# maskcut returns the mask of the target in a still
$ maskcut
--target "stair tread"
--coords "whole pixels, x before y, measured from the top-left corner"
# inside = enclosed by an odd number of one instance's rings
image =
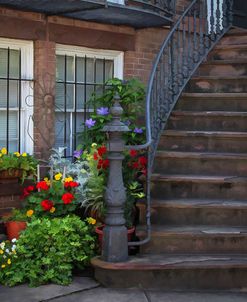
[[[247,236],[247,226],[228,226],[200,225],[177,225],[179,226],[173,225],[164,225],[161,224],[157,225],[152,225],[152,231],[151,231],[153,235],[160,236],[178,235],[179,236],[183,235],[192,236],[211,236],[209,235],[216,236],[214,235],[221,236],[244,236],[242,235]],[[145,226],[140,225],[137,229],[137,234],[141,235],[141,233],[145,232]]]
[[[201,175],[180,174],[167,174],[153,173],[152,176],[152,180],[171,181],[181,182],[210,183],[237,183],[242,182],[247,184],[247,177],[231,176],[221,176]]]
[[[196,75],[192,77],[191,80],[239,80],[244,79],[242,80],[247,80],[247,76],[245,75],[241,75],[235,76],[231,75],[229,76],[225,75],[227,76],[219,75],[215,76],[211,75]]]
[[[247,60],[244,58],[242,59],[210,59],[205,62],[202,63],[201,66],[214,65],[226,65],[231,64],[229,65],[245,64],[243,65],[247,64]]]
[[[215,92],[209,93],[203,93],[189,92],[185,92],[180,96],[184,97],[197,98],[240,98],[247,99],[247,93],[241,92],[243,93],[223,93],[225,92],[219,93]]]
[[[179,151],[174,151],[158,150],[156,153],[156,157],[161,158],[182,158],[201,159],[247,159],[247,154],[243,153],[232,153],[212,152],[199,152]]]
[[[232,137],[247,138],[247,132],[242,132],[224,131],[203,131],[179,130],[166,130],[161,134],[164,136],[210,136],[215,137],[213,136],[222,137]]]
[[[126,262],[111,263],[102,261],[99,257],[92,260],[92,264],[96,266],[100,264],[100,267],[105,269],[120,270],[134,270],[173,269],[200,268],[213,269],[217,268],[222,269],[236,268],[238,267],[243,268],[247,268],[247,256],[236,254],[228,254],[224,255],[212,254],[209,255],[205,254],[196,255],[180,254],[143,254],[141,255],[129,257],[129,260]]]
[[[176,208],[202,208],[206,207],[215,208],[228,208],[237,209],[235,208],[247,209],[247,200],[233,200],[201,199],[176,199],[172,200],[172,199],[167,200],[159,199],[152,199],[152,207],[164,207],[169,208],[173,207]]]
[[[172,112],[171,119],[172,117],[183,116],[203,116],[216,117],[220,116],[225,117],[247,117],[247,112],[239,111],[199,111],[178,110],[175,110]]]

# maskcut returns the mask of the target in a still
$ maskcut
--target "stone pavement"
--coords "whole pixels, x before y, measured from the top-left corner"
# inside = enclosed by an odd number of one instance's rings
[[[70,286],[47,285],[41,286],[37,288],[30,288],[25,285],[18,286],[11,288],[0,286],[0,301],[3,302],[96,302],[94,301],[101,302],[247,302],[247,292],[176,292],[154,291],[142,289],[113,289],[101,287],[100,285],[91,278],[87,277],[75,277],[73,282]]]

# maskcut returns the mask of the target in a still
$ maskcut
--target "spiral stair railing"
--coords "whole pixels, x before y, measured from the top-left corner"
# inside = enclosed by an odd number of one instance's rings
[[[146,211],[146,218],[147,236],[144,240],[137,242],[130,242],[129,245],[141,245],[147,243],[151,237],[151,223],[150,218],[151,206],[150,189],[153,164],[160,137],[166,126],[169,117],[186,85],[191,78],[198,67],[204,60],[214,46],[218,43],[221,38],[230,28],[232,24],[233,15],[232,11],[233,5],[233,0],[193,0],[179,18],[164,41],[156,58],[149,80],[146,98],[146,136],[147,140],[146,144],[137,146],[131,146],[131,149],[148,149],[148,163],[147,172],[146,195],[147,204]]]

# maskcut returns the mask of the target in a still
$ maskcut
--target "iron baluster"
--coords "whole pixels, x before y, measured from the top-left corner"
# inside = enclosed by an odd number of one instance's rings
[[[210,18],[210,26],[211,40],[214,41],[215,39],[215,24],[216,26],[215,22],[214,13],[215,13],[214,6],[214,0],[211,0],[211,4],[210,11],[211,9]]]
[[[19,100],[18,105],[18,151],[20,154],[21,150],[21,116],[22,100],[21,102],[22,94],[22,89],[21,80],[22,70],[21,65],[22,67],[21,60],[21,49],[19,49],[19,71],[18,88],[18,96]]]
[[[6,125],[6,147],[8,151],[9,149],[9,112],[10,106],[9,102],[10,86],[10,48],[8,48],[7,51],[7,77],[6,94],[6,99],[7,105],[6,103],[7,112],[7,116],[6,120],[7,124]]]
[[[64,77],[65,81],[64,88],[64,146],[66,147],[67,143],[67,55],[65,55],[64,60]],[[66,148],[64,150],[64,157],[66,157],[67,151],[66,153]]]
[[[220,0],[215,0],[217,1],[216,16],[216,33],[217,35],[220,34],[221,26],[221,21],[222,23],[221,18],[220,4]]]

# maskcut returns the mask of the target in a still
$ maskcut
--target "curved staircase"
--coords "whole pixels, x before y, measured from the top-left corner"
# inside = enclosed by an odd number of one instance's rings
[[[171,289],[241,289],[246,287],[247,273],[247,30],[231,29],[221,40],[200,66],[187,85],[168,121],[167,126],[161,137],[155,159],[151,190],[152,200],[151,220],[152,224],[152,237],[149,243],[141,247],[140,255],[133,257],[126,263],[100,263],[100,260],[95,260],[101,268],[96,268],[96,277],[102,283],[108,286],[125,287],[135,287]],[[140,205],[141,223],[145,223],[145,205]],[[141,226],[138,232],[139,238],[145,237]]]

